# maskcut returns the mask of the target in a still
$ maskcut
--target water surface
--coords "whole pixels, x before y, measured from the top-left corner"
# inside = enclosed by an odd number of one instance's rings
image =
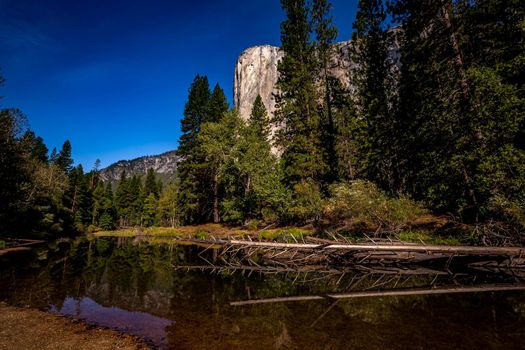
[[[357,290],[378,290],[420,287],[436,284],[506,282],[510,276],[491,276],[486,274],[449,276],[421,275],[398,277],[357,272],[340,276],[287,273],[261,274],[249,271],[207,270],[180,268],[204,263],[199,254],[211,261],[210,251],[202,252],[202,248],[118,238],[83,239],[71,243],[49,244],[30,253],[1,258],[0,263],[0,299],[14,305],[35,307],[85,320],[90,323],[113,328],[146,338],[157,347],[164,349],[525,349],[525,292],[493,292],[441,295],[361,298],[335,301],[327,298],[306,301],[274,302],[240,306],[229,305],[234,301],[294,296],[323,296],[327,294]]]

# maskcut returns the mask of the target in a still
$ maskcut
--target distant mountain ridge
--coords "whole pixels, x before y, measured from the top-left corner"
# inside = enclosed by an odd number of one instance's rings
[[[108,166],[100,171],[100,176],[103,181],[117,182],[120,177],[122,172],[125,171],[128,176],[135,175],[144,176],[150,167],[157,173],[158,178],[164,182],[168,182],[175,178],[177,167],[180,157],[176,155],[176,151],[172,150],[159,155],[145,156],[140,157],[130,160],[121,160]]]

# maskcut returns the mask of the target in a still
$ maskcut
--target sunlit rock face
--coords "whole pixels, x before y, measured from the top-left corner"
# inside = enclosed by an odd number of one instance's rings
[[[246,49],[239,57],[235,66],[234,81],[234,104],[240,114],[244,119],[248,119],[250,115],[252,107],[257,95],[260,95],[269,113],[273,115],[275,108],[275,100],[273,94],[276,92],[275,87],[278,77],[277,67],[279,60],[283,57],[283,53],[278,47],[267,45],[257,46]]]
[[[248,120],[253,104],[258,94],[260,95],[270,116],[273,116],[276,108],[274,95],[277,91],[275,86],[278,79],[277,65],[284,55],[280,48],[268,45],[250,47],[242,53],[236,62],[234,76],[234,104],[243,119]],[[329,64],[329,69],[332,76],[338,78],[342,85],[352,93],[356,93],[356,84],[352,81],[351,74],[355,64],[351,59],[353,42],[349,40],[333,44],[332,55]],[[389,56],[393,66],[394,73],[399,67],[399,36],[401,32],[399,28],[393,28],[388,31],[393,39],[389,48]]]
[[[275,100],[274,95],[277,91],[275,86],[278,79],[277,65],[282,58],[284,54],[278,47],[266,45],[248,48],[239,57],[235,66],[234,81],[234,104],[243,119],[248,119],[250,115],[252,107],[257,95],[260,95],[270,116],[273,116],[275,109]],[[341,81],[344,85],[348,87],[350,82],[349,73],[352,62],[350,56],[350,40],[334,44],[333,56],[330,62],[330,67],[331,73]]]

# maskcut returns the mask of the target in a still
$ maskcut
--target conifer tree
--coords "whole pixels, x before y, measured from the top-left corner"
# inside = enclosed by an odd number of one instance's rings
[[[523,50],[517,49],[510,42],[523,43],[523,30],[518,31],[520,20],[513,16],[521,11],[517,3],[503,3],[499,1],[462,2],[444,1],[437,2],[402,0],[393,5],[393,12],[404,28],[401,52],[402,67],[401,72],[399,118],[402,130],[406,130],[403,141],[405,154],[413,154],[405,161],[410,186],[417,197],[425,199],[438,209],[458,212],[467,220],[476,220],[485,215],[495,193],[519,202],[515,194],[523,193],[525,181],[515,176],[522,156],[514,144],[523,118],[520,89],[511,76],[520,70],[509,69],[523,56]],[[505,184],[511,184],[514,190],[510,190]]]
[[[156,223],[157,206],[158,202],[154,194],[155,193],[149,193],[151,194],[147,195],[144,201],[143,210],[143,224],[147,227],[154,226]]]
[[[26,150],[31,158],[38,160],[47,164],[48,160],[48,150],[41,136],[36,136],[32,130],[27,130],[22,138],[23,146]]]
[[[392,108],[394,104],[391,98],[394,94],[393,68],[388,55],[389,37],[385,27],[386,11],[381,0],[361,0],[358,4],[358,12],[353,26],[355,30],[353,37],[354,48],[353,53],[353,59],[356,63],[353,74],[358,86],[358,111],[363,121],[362,132],[355,136],[362,136],[358,141],[360,148],[360,155],[363,161],[363,170],[367,177],[386,189],[394,192],[398,184],[396,172],[397,164],[397,151],[395,139],[395,135],[399,132]]]
[[[225,112],[228,111],[229,107],[227,99],[222,88],[221,88],[217,82],[209,99],[208,117],[205,122],[216,122],[220,120]]]
[[[93,202],[91,214],[91,224],[95,226],[98,222],[100,217],[104,211],[105,193],[105,188],[103,182],[98,182],[98,183],[92,193],[92,200]]]
[[[277,133],[277,144],[282,150],[282,161],[287,185],[291,187],[300,182],[309,179],[320,182],[326,170],[326,165],[321,142],[321,122],[317,107],[318,95],[316,88],[314,72],[316,71],[317,64],[313,43],[311,39],[311,27],[309,19],[309,11],[304,0],[282,0],[281,4],[287,18],[281,25],[281,48],[285,55],[278,65],[279,77],[277,82],[276,107],[275,120],[280,127]]]
[[[197,75],[194,80],[190,88],[187,102],[186,102],[183,119],[181,121],[181,128],[182,134],[179,140],[179,147],[177,153],[181,158],[178,168],[178,173],[180,185],[180,189],[181,217],[185,223],[193,223],[201,221],[208,217],[211,210],[209,201],[211,193],[209,177],[202,165],[205,162],[201,153],[200,155],[198,135],[201,128],[201,124],[207,122],[209,117],[209,109],[210,91],[207,77]]]
[[[283,213],[285,204],[288,199],[289,195],[282,183],[283,178],[278,159],[272,152],[271,145],[269,141],[270,121],[265,107],[259,95],[254,102],[248,124],[240,129],[239,138],[235,144],[233,158],[236,171],[234,178],[242,187],[242,191],[229,191],[233,193],[238,193],[240,199],[232,202],[240,206],[237,210],[241,213],[244,224],[251,219],[274,219]]]
[[[311,14],[316,40],[315,46],[317,58],[318,68],[316,73],[319,80],[318,86],[319,94],[321,97],[319,105],[319,113],[321,117],[322,137],[322,143],[324,146],[324,155],[327,166],[324,180],[328,183],[336,181],[338,164],[336,148],[336,123],[335,119],[336,107],[334,100],[336,94],[344,94],[340,82],[332,73],[330,65],[334,50],[333,43],[337,36],[338,31],[332,22],[332,16],[330,15],[331,5],[328,0],[314,0]]]
[[[147,196],[152,193],[157,200],[160,194],[159,184],[156,180],[156,176],[154,171],[153,168],[149,168],[147,172],[145,181],[144,186],[144,194]]]
[[[69,140],[66,140],[63,145],[59,153],[58,154],[54,163],[63,171],[67,174],[71,171],[73,163],[73,161],[71,157],[71,150],[72,152],[71,144]]]

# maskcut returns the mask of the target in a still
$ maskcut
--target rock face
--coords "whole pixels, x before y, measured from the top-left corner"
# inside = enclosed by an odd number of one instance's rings
[[[275,100],[273,96],[275,92],[275,85],[278,78],[277,65],[279,61],[283,56],[283,52],[278,47],[267,45],[262,46],[257,46],[246,49],[239,57],[235,66],[234,79],[234,104],[242,117],[248,119],[254,102],[257,96],[260,95],[269,113],[273,115],[275,108]]]
[[[250,115],[253,104],[258,94],[260,95],[270,116],[273,116],[275,111],[275,101],[273,94],[277,92],[275,86],[278,79],[277,65],[284,55],[280,48],[268,45],[250,47],[242,53],[236,62],[234,76],[234,104],[243,119],[247,120]],[[351,51],[353,44],[351,40],[335,43],[329,67],[331,74],[339,79],[343,86],[347,88],[350,92],[356,92],[356,86],[352,82],[350,74],[355,64],[352,60],[351,55]],[[398,36],[400,32],[400,28],[396,27],[389,30],[393,40],[389,49],[389,56],[395,71],[400,65],[400,60]]]
[[[121,160],[101,170],[100,173],[101,179],[104,181],[116,182],[120,178],[122,171],[126,171],[127,175],[137,175],[142,176],[146,174],[149,168],[153,168],[157,175],[157,177],[166,182],[173,179],[175,175],[179,158],[173,150],[168,152],[154,156],[145,156],[130,160]]]
[[[262,45],[249,48],[242,53],[236,62],[234,76],[234,104],[241,116],[245,119],[249,118],[253,104],[257,96],[260,95],[270,116],[273,116],[275,109],[275,99],[273,95],[277,92],[275,86],[278,79],[277,65],[283,56],[283,52],[278,47],[267,45]],[[345,41],[335,44],[334,54],[330,63],[330,69],[333,75],[337,77],[345,86],[349,86],[350,82],[349,73],[352,62],[350,56],[351,41]]]

